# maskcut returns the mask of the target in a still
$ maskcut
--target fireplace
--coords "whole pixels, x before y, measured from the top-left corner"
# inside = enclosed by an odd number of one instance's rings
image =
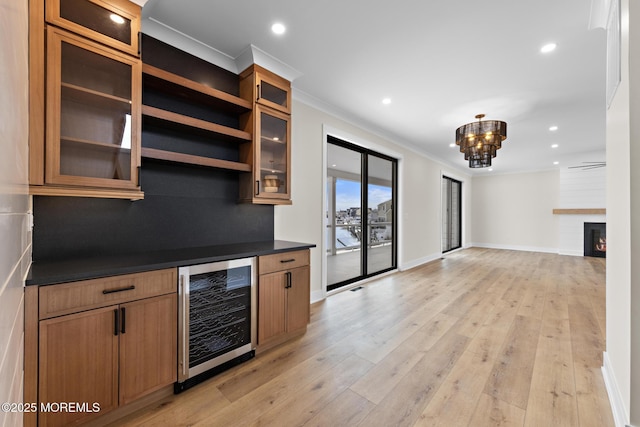
[[[606,257],[606,223],[600,223],[584,222],[584,256],[599,257]]]

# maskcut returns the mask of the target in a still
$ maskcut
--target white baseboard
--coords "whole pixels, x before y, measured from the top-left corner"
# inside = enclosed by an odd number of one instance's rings
[[[607,352],[603,352],[603,361],[602,372],[606,389],[608,394],[615,425],[618,427],[623,427],[627,426],[629,422],[623,399],[618,387]]]
[[[429,255],[418,259],[403,263],[399,268],[400,271],[404,271],[433,261],[442,258],[441,252],[436,254]]]
[[[469,247],[476,247],[494,249],[512,250],[521,251],[537,252],[548,253],[552,253],[556,254],[559,252],[558,248],[552,248],[536,247],[528,246],[510,245],[506,245],[487,243],[472,243]]]
[[[584,256],[584,251],[582,250],[577,251],[567,250],[559,250],[559,252],[558,252],[560,255],[577,256],[581,257]]]
[[[310,300],[311,304],[323,300],[325,297],[324,292],[321,290],[316,290],[311,292]]]

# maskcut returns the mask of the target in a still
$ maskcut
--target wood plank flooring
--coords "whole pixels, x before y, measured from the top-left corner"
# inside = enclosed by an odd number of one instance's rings
[[[121,420],[117,425],[136,426],[442,426],[561,426],[615,426],[600,369],[605,342],[605,259],[562,256],[551,254],[473,248],[446,255],[444,259],[371,282],[358,291],[338,293],[312,306],[311,324],[305,336],[263,354],[177,396],[173,396]]]

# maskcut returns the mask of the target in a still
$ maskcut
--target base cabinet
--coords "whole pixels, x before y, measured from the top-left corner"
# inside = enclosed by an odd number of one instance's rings
[[[39,426],[63,426],[83,422],[114,409],[118,406],[118,336],[114,334],[114,307],[107,307],[86,312],[59,317],[40,322],[40,364],[39,399],[42,404],[51,406],[51,411],[39,411]],[[64,402],[80,402],[89,404],[90,408],[77,412],[55,411],[54,406]]]
[[[38,383],[39,405],[38,426],[64,426],[84,423],[160,389],[175,382],[177,374],[177,286],[175,269],[41,287],[40,300]],[[73,410],[61,410],[60,404],[75,404]],[[77,312],[55,316],[71,311],[73,306]],[[50,308],[57,304],[56,312]],[[93,308],[97,304],[105,307]]]
[[[309,251],[305,250],[259,257],[258,310],[258,349],[263,350],[283,342],[294,336],[304,333],[309,322],[310,310],[310,280]]]

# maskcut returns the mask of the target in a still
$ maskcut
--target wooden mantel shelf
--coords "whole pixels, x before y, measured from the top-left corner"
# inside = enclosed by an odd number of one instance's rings
[[[576,215],[606,215],[606,208],[573,208],[571,209],[553,209],[553,214]]]

